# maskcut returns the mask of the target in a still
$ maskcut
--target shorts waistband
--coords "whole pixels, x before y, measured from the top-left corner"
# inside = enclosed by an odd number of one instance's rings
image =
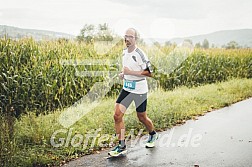
[[[132,81],[139,82],[145,80],[147,79],[134,80],[131,80],[123,79],[126,81]]]

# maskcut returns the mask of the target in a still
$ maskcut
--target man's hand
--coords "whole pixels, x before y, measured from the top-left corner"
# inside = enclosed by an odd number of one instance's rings
[[[119,78],[122,80],[124,79],[124,73],[122,71],[119,75],[118,73]]]

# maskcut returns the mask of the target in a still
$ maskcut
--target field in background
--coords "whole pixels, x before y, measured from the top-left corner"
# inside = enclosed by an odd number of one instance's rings
[[[53,111],[57,109],[67,107],[73,104],[86,94],[95,83],[104,81],[110,77],[105,75],[96,77],[88,76],[77,76],[76,71],[84,72],[91,71],[121,71],[121,62],[123,42],[119,42],[103,54],[97,54],[97,45],[87,45],[80,43],[64,41],[46,41],[36,42],[31,39],[25,39],[17,41],[6,39],[0,39],[0,60],[1,64],[0,75],[0,81],[1,99],[0,108],[1,112],[7,112],[13,109],[18,116],[20,113],[33,111],[38,114],[45,111]],[[147,53],[154,67],[155,73],[154,77],[157,82],[157,87],[167,90],[171,90],[179,86],[196,86],[223,81],[233,78],[252,78],[252,49],[238,49],[232,50],[216,49],[200,50],[196,49],[186,54],[177,49],[178,47],[154,47],[142,46],[143,50]],[[85,65],[75,63],[75,59],[81,62],[87,59],[106,61],[113,60],[113,63],[105,65]],[[117,94],[121,87],[121,84],[114,84],[108,94],[109,95]],[[67,61],[71,61],[70,65],[63,65],[62,60]],[[150,86],[153,83],[149,82]]]

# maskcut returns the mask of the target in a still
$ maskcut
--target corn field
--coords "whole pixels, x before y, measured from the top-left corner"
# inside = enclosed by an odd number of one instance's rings
[[[39,113],[43,111],[51,111],[72,105],[87,93],[95,82],[99,81],[103,81],[105,76],[93,77],[89,76],[79,77],[75,75],[77,69],[80,71],[101,70],[105,71],[114,70],[121,70],[114,64],[102,66],[96,65],[92,66],[84,65],[73,65],[63,66],[61,60],[102,59],[116,59],[121,58],[121,53],[124,46],[122,42],[116,45],[103,55],[97,53],[93,45],[86,45],[82,43],[78,43],[71,41],[43,41],[37,42],[32,39],[13,40],[4,38],[0,40],[0,61],[1,65],[0,74],[0,85],[1,99],[0,108],[2,113],[11,111],[18,115],[24,112],[34,112]],[[224,81],[233,78],[252,78],[252,49],[247,49],[228,50],[220,49],[195,50],[180,64],[175,68],[170,70],[169,73],[162,73],[162,68],[168,69],[169,65],[164,64],[167,62],[171,64],[169,57],[174,48],[164,47],[157,48],[163,53],[159,54],[150,47],[145,46],[144,49],[154,65],[155,73],[154,78],[158,81],[158,85],[164,89],[172,89],[180,85],[191,86],[196,86],[208,83],[213,83],[219,81]],[[117,84],[112,87],[109,95],[113,94],[113,92],[117,92],[123,85]],[[164,65],[158,67],[158,63],[163,63]],[[120,59],[118,61],[121,64]]]

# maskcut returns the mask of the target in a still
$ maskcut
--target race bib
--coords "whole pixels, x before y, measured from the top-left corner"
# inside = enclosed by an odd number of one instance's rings
[[[129,81],[125,80],[124,83],[124,87],[129,89],[134,90],[136,85],[136,82],[134,81]]]

